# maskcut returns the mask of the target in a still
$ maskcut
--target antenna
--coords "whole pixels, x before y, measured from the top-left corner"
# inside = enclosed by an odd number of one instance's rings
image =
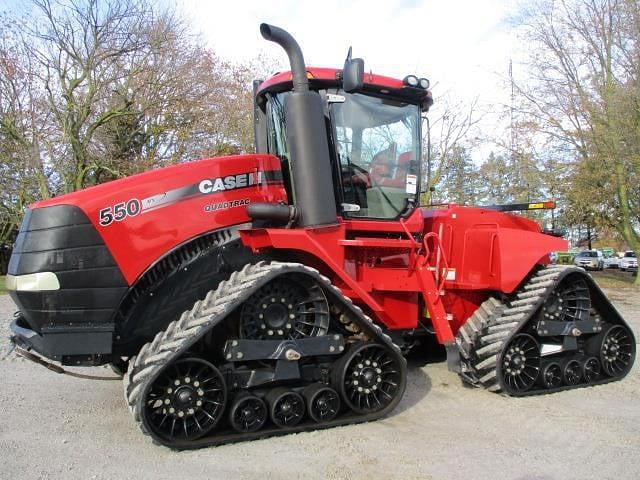
[[[512,61],[510,58],[509,65],[509,78],[511,90],[510,105],[510,145],[512,161],[513,161],[515,151],[516,143],[516,134],[514,126],[514,111],[515,95],[513,75],[513,70]]]
[[[345,60],[346,63],[352,59],[352,46],[350,46],[348,50],[347,56]]]

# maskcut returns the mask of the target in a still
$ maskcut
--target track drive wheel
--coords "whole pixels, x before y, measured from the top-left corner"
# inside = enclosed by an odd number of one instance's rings
[[[236,431],[244,433],[254,432],[260,429],[266,423],[268,416],[268,410],[265,402],[261,398],[247,392],[240,392],[234,401],[230,409],[229,416],[230,424]]]
[[[330,318],[328,300],[319,285],[308,279],[291,277],[293,278],[278,278],[260,288],[242,306],[240,317],[240,337],[248,339],[282,339],[286,338],[295,339],[324,335],[328,332]]]
[[[303,418],[305,410],[305,404],[302,395],[294,391],[282,387],[276,388],[267,394],[266,399],[269,406],[269,411],[270,417],[274,424],[280,428],[292,427],[298,424]]]
[[[307,411],[311,419],[318,423],[327,422],[332,420],[339,414],[341,403],[338,392],[332,388],[323,384],[317,383],[308,386],[303,392],[307,405]]]
[[[557,287],[553,290],[544,303],[541,312],[541,320],[546,320],[570,322],[588,320],[590,313],[591,300],[587,284],[580,274],[570,274],[561,281]]]
[[[227,397],[226,385],[220,371],[212,364],[202,359],[193,357],[181,359],[170,365],[162,372],[149,388],[145,401],[145,406],[142,413],[144,425],[155,434],[168,440],[192,440],[203,436],[212,430],[218,423],[223,415]]]
[[[360,343],[352,346],[349,350],[341,359],[337,361],[332,371],[333,383],[348,407],[357,413],[362,414],[377,412],[384,409],[390,405],[398,402],[403,391],[403,368],[388,347],[374,343]]]

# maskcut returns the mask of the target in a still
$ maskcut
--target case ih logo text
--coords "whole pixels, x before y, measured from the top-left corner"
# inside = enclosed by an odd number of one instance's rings
[[[243,173],[235,175],[202,180],[199,184],[199,191],[204,194],[216,193],[216,192],[232,190],[262,184],[263,180],[263,172],[252,172],[250,173]]]

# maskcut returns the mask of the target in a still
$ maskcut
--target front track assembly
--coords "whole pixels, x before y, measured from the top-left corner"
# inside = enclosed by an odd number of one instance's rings
[[[379,419],[394,409],[403,395],[406,384],[406,362],[400,350],[378,326],[324,277],[315,270],[300,264],[260,262],[236,272],[146,345],[132,361],[124,378],[126,399],[136,422],[155,442],[177,449],[195,448]],[[358,326],[357,335],[343,328],[342,321],[329,318],[329,310],[338,318],[348,317],[351,323]]]
[[[592,279],[581,269],[573,267],[551,266],[539,270],[503,303],[494,297],[485,301],[459,331],[456,340],[462,361],[460,374],[465,383],[514,396],[541,394],[620,380],[629,372],[635,359],[635,341],[632,331]]]

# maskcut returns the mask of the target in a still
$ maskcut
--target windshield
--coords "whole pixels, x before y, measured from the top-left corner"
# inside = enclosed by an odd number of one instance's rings
[[[636,258],[636,253],[634,252],[627,252],[623,255],[626,257]]]
[[[597,252],[586,251],[588,252],[583,252],[578,255],[580,257],[598,257]]]
[[[336,151],[339,159],[344,202],[343,209],[346,215],[362,217],[390,219],[395,218],[417,203],[420,150],[420,129],[421,113],[418,106],[368,96],[337,91],[337,95],[329,94],[330,110],[335,133]]]

